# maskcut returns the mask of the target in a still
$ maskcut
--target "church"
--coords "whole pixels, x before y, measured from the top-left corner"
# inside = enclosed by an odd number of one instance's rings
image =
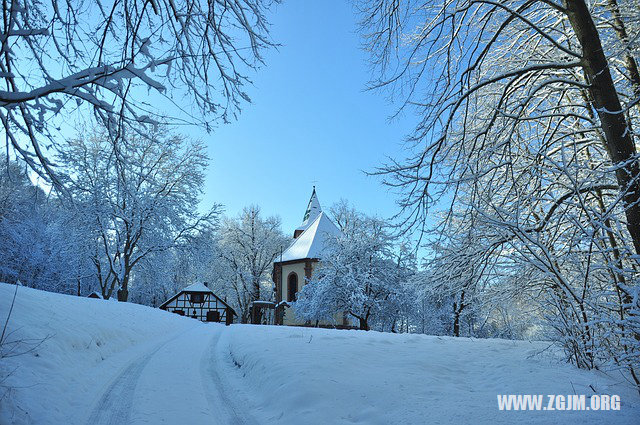
[[[272,276],[274,283],[277,305],[284,305],[283,314],[279,314],[275,323],[285,325],[313,325],[299,320],[295,317],[295,310],[288,305],[296,300],[297,294],[312,277],[313,273],[319,262],[328,240],[341,235],[341,232],[322,209],[314,186],[313,191],[303,218],[302,224],[294,230],[293,236],[294,240],[287,249],[283,251],[274,263]],[[325,325],[339,325],[346,326],[347,322],[343,314],[338,313],[334,323]]]

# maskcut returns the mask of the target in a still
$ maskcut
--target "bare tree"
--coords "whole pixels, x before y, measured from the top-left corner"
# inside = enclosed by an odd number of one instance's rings
[[[402,99],[402,109],[415,108],[421,118],[409,139],[414,156],[392,162],[378,171],[403,194],[400,200],[404,228],[427,230],[428,213],[441,207],[445,212],[435,235],[450,237],[459,231],[458,221],[473,223],[475,242],[466,250],[471,259],[478,248],[486,254],[470,262],[496,264],[490,269],[481,269],[477,278],[486,280],[484,291],[500,288],[523,292],[539,303],[539,313],[557,333],[553,337],[564,345],[569,358],[580,367],[610,367],[626,369],[632,381],[640,387],[637,365],[640,357],[640,330],[638,323],[637,279],[640,248],[640,163],[636,150],[638,121],[640,117],[637,74],[637,1],[529,0],[444,0],[435,2],[363,1],[361,11],[372,60],[379,73],[372,85]],[[490,277],[518,267],[526,272],[531,280],[513,279],[519,287],[506,288],[504,280]]]
[[[157,0],[134,1],[128,0],[52,1],[49,5],[36,0],[9,0],[2,3],[2,25],[0,29],[0,119],[6,135],[6,142],[38,172],[60,186],[48,148],[60,145],[56,132],[73,112],[92,113],[116,136],[120,135],[123,123],[139,128],[141,124],[164,122],[197,123],[208,129],[219,119],[226,121],[238,113],[241,102],[249,100],[243,86],[249,81],[247,73],[262,63],[261,50],[273,44],[269,41],[265,14],[272,1],[254,0],[215,0],[211,1]],[[148,91],[154,92],[163,102],[148,100]],[[168,116],[168,106],[180,112],[180,116]]]
[[[274,260],[288,242],[280,228],[280,219],[276,217],[261,218],[260,208],[256,206],[251,206],[244,209],[240,215],[235,219],[228,218],[223,221],[220,231],[220,254],[229,270],[227,274],[230,281],[226,282],[226,286],[231,286],[234,302],[240,309],[242,322],[246,323],[249,318],[249,307],[251,302],[262,299],[270,300],[273,296],[270,275]]]
[[[486,171],[469,164],[476,152],[491,148],[499,155],[509,148],[514,138],[523,133],[531,134],[530,125],[536,124],[547,133],[535,133],[536,143],[558,146],[567,137],[589,137],[601,141],[617,183],[626,217],[626,225],[636,253],[640,253],[640,171],[629,113],[638,102],[633,79],[629,80],[620,68],[611,65],[621,55],[636,70],[633,47],[626,26],[619,25],[623,18],[615,1],[597,2],[590,9],[583,0],[554,1],[550,0],[501,1],[481,0],[447,0],[435,2],[381,1],[362,1],[363,23],[373,63],[381,72],[380,78],[373,82],[374,87],[393,87],[405,99],[405,106],[414,105],[421,111],[422,118],[410,140],[425,147],[405,162],[392,164],[380,172],[390,176],[390,184],[406,189],[401,205],[407,214],[405,223],[413,225],[422,222],[428,209],[445,189],[475,175]],[[617,34],[624,38],[613,44],[624,43],[624,55],[602,41],[602,37],[613,38]],[[579,129],[556,130],[566,119],[576,119],[581,125]],[[580,102],[565,93],[580,93],[586,101]],[[508,167],[506,163],[491,166]],[[612,16],[612,7],[619,12]],[[500,136],[499,143],[491,141]]]

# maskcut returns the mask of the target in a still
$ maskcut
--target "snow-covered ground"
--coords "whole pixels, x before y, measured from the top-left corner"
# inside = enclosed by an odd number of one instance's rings
[[[640,396],[620,378],[559,364],[549,351],[539,354],[546,344],[500,340],[479,340],[286,327],[205,324],[144,306],[53,294],[20,287],[10,323],[10,341],[25,340],[17,349],[28,353],[0,360],[0,376],[10,376],[0,383],[0,424],[159,424],[209,424],[213,423],[270,424],[452,424],[569,423],[592,424],[640,423]],[[602,394],[619,394],[622,401],[620,411],[498,411],[497,394],[594,394],[590,386]],[[15,287],[0,283],[0,317],[4,323]]]

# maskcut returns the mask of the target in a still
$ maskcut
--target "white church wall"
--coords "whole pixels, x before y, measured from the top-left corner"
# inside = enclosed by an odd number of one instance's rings
[[[298,278],[298,292],[302,290],[303,286],[307,283],[305,279],[305,262],[288,264],[282,266],[283,290],[283,298],[285,301],[288,293],[288,276],[293,272],[297,274]],[[285,325],[303,325],[305,322],[296,317],[294,308],[286,307],[283,323]],[[343,313],[338,312],[334,315],[333,322],[320,322],[321,325],[329,325],[342,324],[343,320]],[[316,262],[311,262],[312,276],[315,268],[318,263]]]
[[[305,277],[305,261],[299,263],[287,264],[282,266],[283,292],[283,299],[287,301],[288,289],[288,278],[291,272],[297,273],[298,281],[298,292],[301,291],[306,282]],[[284,325],[293,325],[302,324],[305,323],[296,319],[293,309],[289,308],[285,308]],[[312,262],[312,275],[315,264]]]

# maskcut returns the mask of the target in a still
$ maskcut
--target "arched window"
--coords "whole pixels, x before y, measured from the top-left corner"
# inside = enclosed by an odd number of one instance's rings
[[[287,287],[288,291],[287,296],[287,300],[288,302],[292,302],[296,300],[296,296],[298,291],[298,278],[296,273],[294,272],[293,272],[289,274]]]

